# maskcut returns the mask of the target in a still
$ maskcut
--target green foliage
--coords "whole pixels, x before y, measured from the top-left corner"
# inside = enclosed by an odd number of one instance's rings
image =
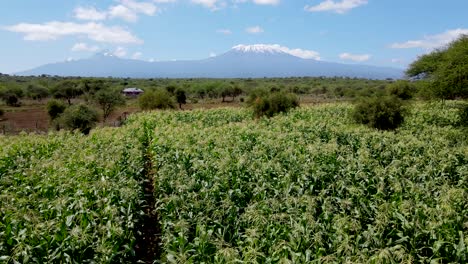
[[[49,95],[49,90],[46,88],[40,85],[38,85],[30,84],[26,89],[26,93],[28,97],[33,99],[36,100],[40,100],[48,97]]]
[[[170,85],[166,87],[166,91],[172,95],[174,95],[176,90],[178,90],[176,86],[174,85]]]
[[[47,102],[46,109],[48,114],[51,120],[55,120],[56,119],[65,111],[66,107],[66,106],[62,101],[56,100],[50,100]]]
[[[443,99],[468,98],[468,35],[464,35],[450,44],[449,44],[447,48],[442,50],[437,50],[421,57],[412,64],[410,66],[406,72],[408,76],[413,77],[423,75],[426,79],[430,80],[430,89],[426,92],[437,98]]]
[[[175,93],[176,100],[179,105],[179,108],[182,109],[182,104],[186,104],[187,96],[185,91],[181,89],[177,89]]]
[[[96,130],[92,136],[85,137],[77,133],[50,133],[46,135],[35,135],[27,134],[16,136],[0,137],[0,263],[134,263],[132,254],[136,236],[134,229],[140,218],[139,202],[141,198],[138,179],[142,166],[138,139],[135,135],[137,127],[115,129],[105,128]]]
[[[20,97],[21,99],[24,95],[24,90],[19,87],[15,85],[10,85],[8,88],[0,87],[0,97],[8,106],[17,107],[21,106]]]
[[[459,110],[460,124],[463,126],[468,127],[468,104],[465,104],[461,106]]]
[[[120,92],[116,91],[117,90],[105,89],[99,89],[101,90],[97,91],[94,97],[95,102],[99,105],[101,110],[102,110],[103,114],[104,121],[108,118],[110,114],[114,111],[117,106],[120,106],[125,105],[125,99]]]
[[[381,98],[377,97],[372,97],[374,98],[361,99],[361,101],[356,105],[353,113],[353,117],[356,122],[367,125],[374,128],[382,130],[393,130],[399,127],[403,123],[404,119],[404,111],[403,106],[400,100],[396,97],[385,97]]]
[[[60,120],[64,127],[71,130],[78,130],[84,134],[89,134],[90,130],[95,126],[98,121],[98,112],[94,109],[88,106],[81,104],[68,107],[60,117]]]
[[[17,95],[16,95],[12,93],[9,93],[5,95],[3,99],[4,99],[5,103],[9,106],[16,107],[20,107],[21,105],[21,103]]]
[[[133,122],[142,123],[144,119],[150,124],[153,137],[150,147],[153,161],[157,210],[161,227],[161,263],[425,263],[436,259],[445,263],[466,263],[468,259],[466,244],[468,231],[464,226],[468,219],[466,174],[468,167],[467,151],[468,141],[457,140],[463,133],[460,129],[435,126],[426,122],[426,115],[453,116],[455,109],[417,103],[398,133],[382,133],[369,128],[350,124],[348,118],[354,108],[347,104],[329,104],[298,109],[289,115],[280,115],[273,119],[250,120],[248,111],[240,109],[181,112],[157,112],[135,117]]]
[[[468,168],[466,131],[453,127],[440,127],[429,120],[444,118],[458,123],[457,106],[460,102],[416,103],[398,133],[382,133],[365,127],[350,124],[348,118],[354,108],[346,103],[321,105],[299,109],[289,114],[270,119],[251,120],[251,111],[244,109],[218,109],[206,111],[159,111],[132,115],[123,128],[97,128],[88,138],[76,133],[63,132],[38,135],[0,136],[0,263],[134,263],[145,262],[135,256],[136,239],[143,219],[144,180],[154,182],[155,209],[158,217],[160,243],[153,244],[159,254],[154,263],[426,263],[430,262],[467,263],[468,188],[466,179]]]
[[[403,100],[408,100],[413,98],[416,91],[415,85],[408,81],[399,80],[387,86],[388,95],[397,97]]]
[[[155,91],[147,91],[139,97],[139,104],[140,108],[144,110],[161,109],[171,109],[175,108],[175,104],[173,98],[170,94],[170,93],[164,90],[160,89],[159,89]]]
[[[232,97],[232,100],[230,101],[234,101],[234,100],[237,96],[241,95],[243,91],[239,87],[230,85],[224,85],[226,86],[222,87],[221,92],[222,102],[226,102],[226,97]]]
[[[279,113],[284,113],[290,110],[299,106],[299,101],[296,95],[290,93],[280,92],[277,92],[269,94],[255,97],[252,103],[253,110],[256,117],[263,117],[261,116],[271,117]]]
[[[82,89],[77,82],[70,80],[65,80],[61,82],[60,82],[53,88],[52,92],[55,98],[64,99],[66,99],[69,105],[71,105],[71,100],[83,94],[84,91]]]

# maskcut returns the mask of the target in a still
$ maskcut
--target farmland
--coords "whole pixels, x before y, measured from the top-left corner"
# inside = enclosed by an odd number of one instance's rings
[[[158,227],[153,259],[165,263],[358,263],[423,262],[462,263],[468,261],[468,140],[466,130],[457,126],[456,100],[443,103],[417,103],[411,107],[404,125],[393,132],[382,132],[355,124],[349,118],[352,106],[346,103],[325,104],[299,108],[272,118],[253,119],[251,110],[230,108],[208,110],[151,112],[133,115],[122,128],[98,128],[86,137],[78,133],[60,132],[43,135],[0,136],[0,259],[7,263],[77,262],[120,263],[148,257],[138,252],[139,234],[145,212],[145,183],[151,182]]]

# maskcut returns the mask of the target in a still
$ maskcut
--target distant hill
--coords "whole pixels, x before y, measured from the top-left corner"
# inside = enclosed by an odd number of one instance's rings
[[[62,62],[44,65],[27,71],[17,73],[17,75],[42,75],[40,74],[64,76],[101,77],[161,78],[251,78],[274,77],[316,77],[320,76],[331,77],[351,77],[375,79],[393,78],[397,79],[402,77],[404,73],[401,69],[363,65],[334,63],[296,57],[277,48],[273,45],[256,45],[246,46],[240,45],[219,56],[201,60],[179,61],[149,62],[140,60],[122,59],[106,53],[99,53],[88,59]]]

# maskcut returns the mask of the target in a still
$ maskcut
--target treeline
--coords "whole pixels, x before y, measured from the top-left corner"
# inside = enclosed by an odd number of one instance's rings
[[[383,94],[387,85],[395,80],[373,80],[350,78],[327,78],[323,77],[311,78],[285,78],[251,79],[143,79],[99,78],[60,77],[48,76],[28,77],[0,75],[0,97],[7,103],[12,106],[20,104],[21,100],[26,98],[40,101],[46,98],[62,98],[68,101],[76,97],[92,95],[100,89],[107,88],[120,91],[128,87],[135,87],[145,90],[154,90],[163,89],[171,93],[177,90],[184,90],[188,97],[194,101],[206,99],[221,99],[221,102],[229,102],[241,95],[245,95],[258,88],[276,91],[282,91],[294,93],[298,95],[315,95],[327,98],[352,98],[369,95]]]

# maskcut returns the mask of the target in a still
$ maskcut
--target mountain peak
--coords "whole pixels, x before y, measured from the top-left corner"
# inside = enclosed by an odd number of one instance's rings
[[[283,54],[287,54],[282,48],[280,45],[274,44],[263,44],[245,45],[241,45],[243,44],[232,47],[234,48],[231,49],[238,52],[251,53],[268,53],[273,54],[278,53]]]
[[[116,56],[114,54],[107,50],[105,50],[95,53],[93,57],[91,58],[115,58]]]

